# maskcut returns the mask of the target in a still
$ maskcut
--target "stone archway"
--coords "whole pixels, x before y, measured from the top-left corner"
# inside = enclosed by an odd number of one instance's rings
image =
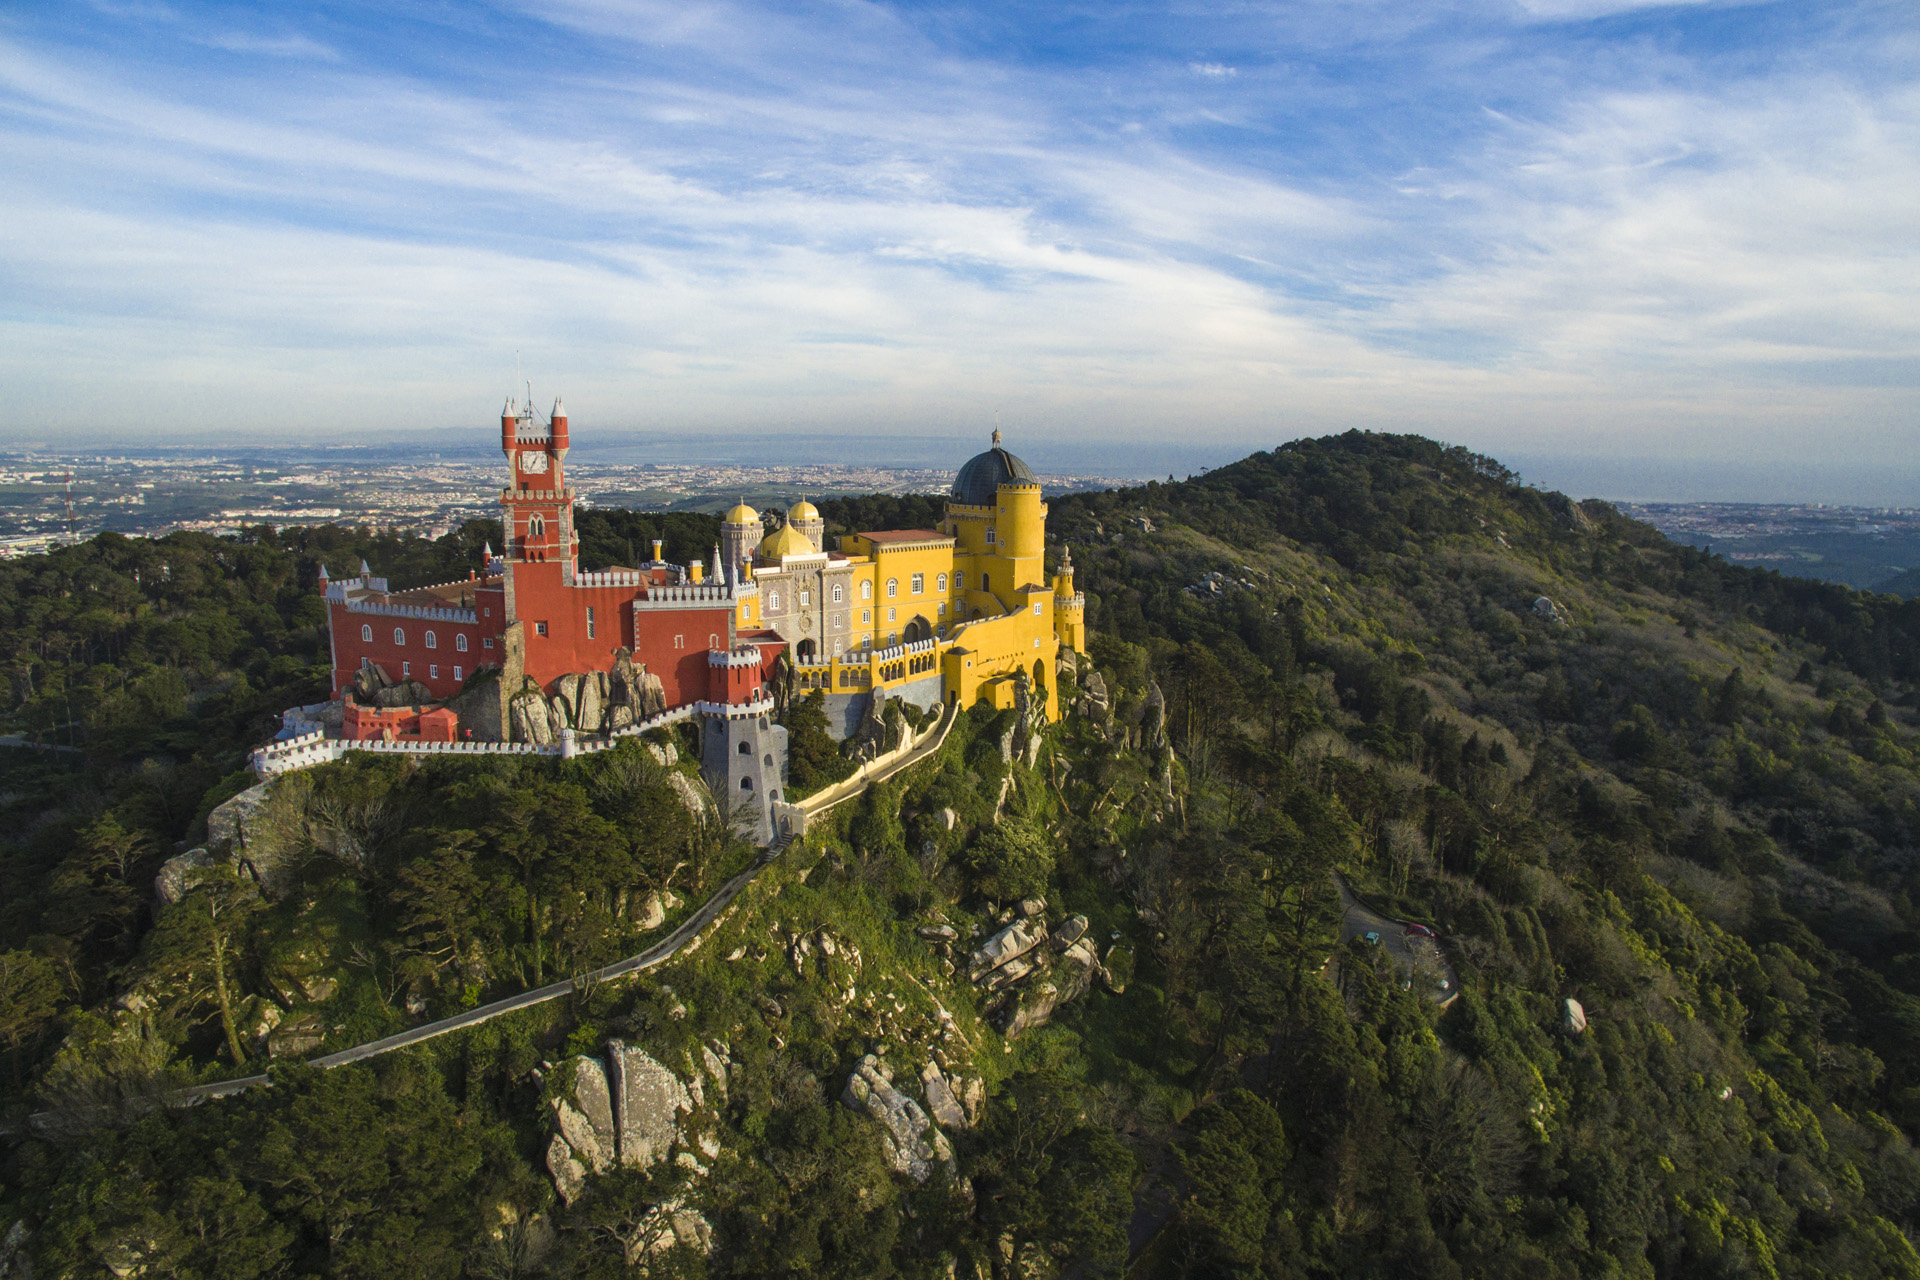
[[[812,638],[800,640],[795,647],[796,661],[801,664],[812,664],[816,662],[817,644]]]
[[[902,638],[905,643],[912,644],[929,639],[932,635],[932,628],[930,622],[923,616],[916,615],[906,626],[902,633]]]

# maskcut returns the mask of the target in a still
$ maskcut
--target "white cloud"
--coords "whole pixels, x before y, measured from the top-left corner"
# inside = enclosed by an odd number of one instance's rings
[[[218,31],[198,34],[192,37],[196,43],[236,53],[255,54],[269,57],[337,61],[339,56],[335,49],[301,35],[268,36],[236,31]]]

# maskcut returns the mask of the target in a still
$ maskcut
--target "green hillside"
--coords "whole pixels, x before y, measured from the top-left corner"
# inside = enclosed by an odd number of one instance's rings
[[[81,752],[1,751],[0,1024],[7,1138],[0,1178],[0,1273],[31,1256],[35,1275],[1507,1277],[1920,1276],[1920,934],[1920,602],[1736,568],[1592,504],[1522,487],[1498,463],[1416,438],[1355,434],[1290,445],[1185,482],[1053,499],[1049,524],[1087,594],[1091,660],[1057,672],[1064,720],[1031,740],[1013,712],[963,714],[934,756],[841,808],[772,866],[690,955],[411,1050],[322,1073],[295,1062],[635,952],[752,855],[686,801],[688,738],[571,761],[346,761],[274,785],[245,857],[219,854],[158,913],[152,883],[162,861],[198,842],[268,710],[308,698],[325,659],[306,587],[318,560],[362,554],[346,532],[93,544],[0,566],[0,649],[12,674],[8,724]],[[686,1110],[673,1160],[595,1172],[557,1195],[553,1152],[592,1148],[562,1104],[592,1111],[587,1076],[631,1051],[706,1092]],[[274,1087],[184,1110],[158,1103],[178,1085],[259,1071],[271,1044]],[[895,1094],[924,1105],[946,1132],[915,1156],[862,1099]],[[374,548],[424,581],[469,556],[477,528],[449,540]],[[925,524],[924,502],[880,497],[820,504],[834,524]],[[625,563],[658,518],[596,511],[591,554]],[[848,769],[797,701],[794,754],[821,782]],[[1039,946],[996,968],[977,949],[1036,928]],[[1436,951],[1404,944],[1391,920],[1432,926]]]

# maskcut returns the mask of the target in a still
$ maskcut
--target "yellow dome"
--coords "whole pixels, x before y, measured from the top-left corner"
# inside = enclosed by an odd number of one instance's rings
[[[726,512],[723,518],[723,522],[731,524],[758,524],[761,516],[743,502]]]
[[[788,520],[793,521],[810,521],[820,519],[820,513],[809,501],[802,499],[791,507],[788,512]]]
[[[789,556],[813,554],[817,550],[808,538],[790,524],[785,524],[767,536],[759,545],[757,554],[770,560],[779,560]]]

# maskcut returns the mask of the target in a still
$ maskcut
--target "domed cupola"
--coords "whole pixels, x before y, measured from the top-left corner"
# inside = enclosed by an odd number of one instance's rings
[[[1028,464],[1002,447],[1000,431],[993,432],[991,448],[969,460],[960,470],[950,492],[951,498],[964,505],[982,507],[994,505],[997,499],[997,490],[1000,485],[1018,481],[1037,483],[1037,478]]]

